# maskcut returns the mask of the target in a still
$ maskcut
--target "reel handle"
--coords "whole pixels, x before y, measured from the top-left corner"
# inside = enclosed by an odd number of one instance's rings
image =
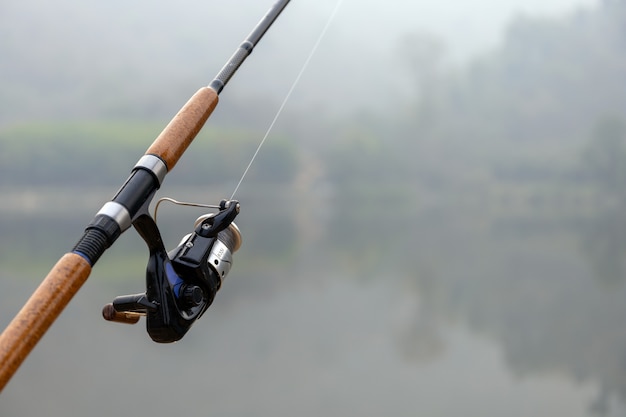
[[[129,312],[118,312],[114,307],[112,303],[109,303],[104,306],[102,310],[102,315],[105,320],[113,322],[128,324],[136,324],[140,319],[143,315],[141,313]]]

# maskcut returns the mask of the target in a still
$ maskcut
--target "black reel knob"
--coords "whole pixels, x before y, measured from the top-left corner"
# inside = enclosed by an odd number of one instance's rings
[[[182,292],[182,297],[185,303],[190,307],[195,307],[201,305],[204,299],[204,293],[202,289],[198,286],[194,285],[186,285]]]

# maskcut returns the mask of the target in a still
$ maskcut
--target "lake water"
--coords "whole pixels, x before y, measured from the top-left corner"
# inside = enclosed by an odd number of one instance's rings
[[[143,264],[122,272],[128,279],[111,278],[109,273],[140,239],[127,238],[103,257],[89,280],[0,395],[0,416],[108,416],[116,415],[289,416],[623,416],[626,412],[626,286],[623,261],[626,224],[620,211],[559,215],[544,210],[533,216],[456,209],[448,206],[403,215],[395,222],[381,222],[377,212],[354,215],[305,213],[325,227],[298,223],[276,232],[285,242],[262,247],[268,230],[254,224],[281,224],[269,217],[241,219],[244,245],[213,306],[180,343],[161,346],[150,341],[142,324],[131,326],[103,322],[99,309],[116,295],[143,291]],[[0,321],[5,326],[37,284],[37,277],[19,277],[6,270],[0,282]]]

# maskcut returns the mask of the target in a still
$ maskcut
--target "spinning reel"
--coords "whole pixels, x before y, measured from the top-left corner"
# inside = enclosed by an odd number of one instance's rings
[[[132,324],[137,323],[142,316],[146,317],[148,335],[156,342],[165,343],[174,342],[182,338],[193,324],[209,307],[233,263],[233,254],[240,248],[242,239],[240,231],[233,221],[240,211],[240,202],[233,200],[222,200],[217,207],[220,211],[199,217],[194,224],[194,231],[183,238],[177,247],[168,253],[165,249],[159,230],[154,219],[147,213],[138,216],[133,222],[134,227],[145,241],[150,252],[146,274],[146,293],[117,297],[103,308],[102,314],[105,320]]]

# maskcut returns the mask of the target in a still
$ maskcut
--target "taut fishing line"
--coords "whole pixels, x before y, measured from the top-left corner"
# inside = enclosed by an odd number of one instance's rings
[[[319,46],[324,38],[336,15],[344,0],[338,0],[325,25],[318,37],[301,68],[293,82],[269,126],[263,136],[261,140],[237,184],[229,200],[233,200],[235,195],[255,160],[257,156],[273,129],[276,123],[283,111],[292,94],[309,65]],[[182,202],[168,197],[164,197],[158,200],[154,209],[154,218],[156,222],[158,207],[163,201],[167,201],[176,205],[192,207],[219,208],[219,206],[190,202]]]
[[[283,111],[287,103],[316,52],[327,32],[339,9],[343,1],[344,0],[338,0],[333,10],[304,63],[287,93],[268,128],[262,138],[251,159],[243,173],[232,194],[229,200],[233,200],[234,197],[261,149]]]

